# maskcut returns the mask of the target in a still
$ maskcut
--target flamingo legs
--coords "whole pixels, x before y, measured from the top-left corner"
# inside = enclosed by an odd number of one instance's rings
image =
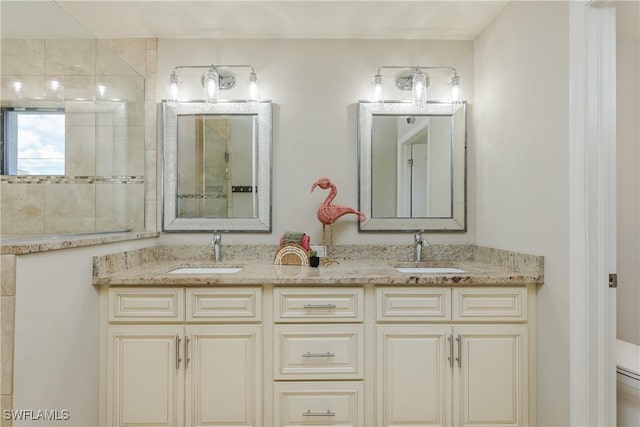
[[[322,238],[323,246],[328,249],[325,257],[321,260],[321,264],[326,266],[335,263],[339,263],[332,259],[333,249],[333,229],[332,224],[328,224],[329,230],[329,241],[328,246],[326,240],[326,229],[327,225],[323,223],[322,228]]]

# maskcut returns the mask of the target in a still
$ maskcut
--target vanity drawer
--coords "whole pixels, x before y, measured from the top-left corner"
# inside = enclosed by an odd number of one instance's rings
[[[181,288],[156,288],[152,289],[138,288],[110,288],[108,293],[109,295],[108,304],[109,322],[173,322],[184,321],[185,317],[184,312],[184,290]]]
[[[358,426],[364,426],[364,388],[362,382],[282,382],[274,384],[274,426],[284,427],[306,425],[339,426],[343,427]]]
[[[362,379],[364,374],[364,330],[363,325],[275,325],[274,330],[274,378],[278,380],[295,379]]]
[[[506,321],[510,322],[527,320],[527,287],[484,287],[482,288],[453,288],[453,320],[464,321],[470,320],[479,321],[490,321],[495,322]]]
[[[186,293],[186,318],[188,322],[214,322],[218,321],[225,322],[231,321],[238,322],[252,322],[261,321],[262,317],[262,289],[257,287],[230,287],[228,288],[203,289],[197,288],[187,288]]]
[[[274,288],[274,322],[293,322],[297,323],[306,322],[361,322],[363,318],[363,288],[357,288]]]
[[[449,288],[385,287],[378,287],[376,290],[376,321],[418,321],[425,320],[434,321],[451,319],[451,289]]]

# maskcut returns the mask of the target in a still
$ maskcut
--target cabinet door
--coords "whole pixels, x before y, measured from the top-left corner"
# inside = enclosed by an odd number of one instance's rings
[[[510,426],[524,426],[528,420],[527,405],[527,374],[528,370],[527,359],[527,327],[523,325],[470,325],[466,326],[455,326],[453,330],[456,341],[456,367],[454,371],[454,426],[487,426],[491,425]]]
[[[214,325],[212,326],[187,326],[185,363],[186,369],[186,426],[260,426],[262,417],[262,391],[261,325]]]
[[[451,326],[427,325],[377,326],[377,360],[376,365],[377,385],[376,426],[443,426],[450,425],[451,402],[451,343],[450,338]]]
[[[179,346],[183,335],[183,328],[174,326],[129,326],[108,328],[108,363],[107,382],[108,402],[107,425],[120,427],[131,426],[178,426],[183,424],[183,399],[184,375]]]

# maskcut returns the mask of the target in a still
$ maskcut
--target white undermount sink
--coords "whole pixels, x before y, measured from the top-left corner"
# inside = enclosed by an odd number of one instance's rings
[[[242,267],[180,267],[182,268],[177,268],[168,272],[170,274],[232,274],[241,271]]]
[[[395,267],[396,270],[401,273],[424,274],[439,274],[462,273],[466,271],[458,268],[450,267]]]

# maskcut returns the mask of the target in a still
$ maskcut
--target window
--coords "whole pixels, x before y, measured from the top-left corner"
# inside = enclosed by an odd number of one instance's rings
[[[65,175],[65,115],[63,110],[8,109],[3,111],[4,137],[4,174],[15,175]]]

